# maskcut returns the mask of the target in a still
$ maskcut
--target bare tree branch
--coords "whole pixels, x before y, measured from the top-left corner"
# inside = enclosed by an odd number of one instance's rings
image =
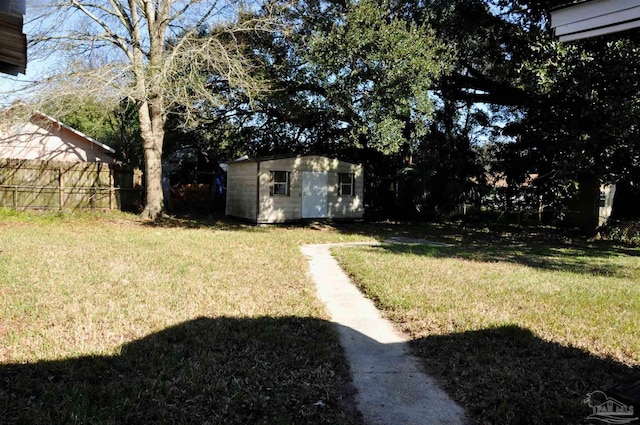
[[[106,0],[43,0],[46,6],[37,11],[41,21],[34,21],[36,31],[32,32],[31,45],[35,47],[41,46],[44,53],[57,52],[68,55],[67,66],[59,66],[59,72],[40,79],[38,92],[50,103],[72,91],[78,96],[91,96],[112,103],[127,99],[136,105],[143,142],[147,188],[147,204],[144,216],[154,218],[162,211],[161,169],[160,162],[162,154],[165,124],[168,112],[172,108],[185,111],[184,122],[190,121],[203,105],[220,105],[225,101],[212,82],[222,80],[228,92],[237,90],[250,99],[268,88],[268,82],[256,76],[254,59],[244,56],[243,33],[281,30],[270,17],[248,19],[249,13],[241,9],[241,3],[234,0]],[[64,106],[70,102],[59,102]]]

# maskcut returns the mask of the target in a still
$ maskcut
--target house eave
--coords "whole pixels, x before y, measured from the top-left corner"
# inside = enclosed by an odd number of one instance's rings
[[[589,0],[557,8],[551,11],[551,26],[556,36],[562,42],[574,41],[628,30],[640,27],[640,0]]]
[[[0,4],[0,72],[15,76],[26,73],[27,59],[27,40],[26,36],[23,32],[24,22],[24,16],[26,9],[26,0],[14,0]]]
[[[36,115],[42,117],[82,138],[97,146],[102,149],[112,154],[116,153],[115,149],[90,137],[79,131],[71,127],[48,115],[41,112],[37,112]]]

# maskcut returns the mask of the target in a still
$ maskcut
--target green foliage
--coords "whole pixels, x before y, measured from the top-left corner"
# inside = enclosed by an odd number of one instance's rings
[[[309,56],[313,68],[325,90],[327,100],[336,104],[347,122],[351,124],[349,139],[355,145],[372,147],[383,152],[396,152],[403,143],[409,144],[417,135],[410,130],[420,126],[413,124],[427,121],[434,109],[429,93],[436,78],[447,70],[452,56],[444,47],[427,24],[420,24],[398,17],[393,4],[369,0],[347,4],[343,20],[338,21],[328,33],[318,32],[311,37]]]
[[[168,136],[167,149],[188,145],[221,160],[232,159],[244,154],[265,155],[314,152],[366,163],[369,200],[381,192],[388,192],[407,152],[426,135],[434,110],[432,91],[436,79],[450,68],[453,52],[437,39],[429,24],[416,22],[403,14],[401,5],[383,1],[368,0],[363,2],[338,3],[322,1],[297,2],[294,7],[284,7],[279,16],[283,32],[240,34],[240,42],[245,48],[244,53],[256,66],[255,71],[270,79],[272,91],[252,100],[216,80],[212,87],[228,101],[223,108],[200,104],[199,120],[190,127],[178,129]],[[387,198],[382,204],[394,206]]]
[[[414,180],[409,208],[423,205],[423,211],[449,212],[463,202],[476,202],[485,190],[485,173],[503,174],[511,185],[520,185],[534,173],[544,177],[528,190],[532,198],[558,211],[575,192],[573,185],[585,172],[606,181],[639,177],[640,154],[637,143],[638,87],[637,76],[640,64],[636,36],[629,33],[566,45],[555,40],[549,26],[548,11],[563,2],[559,0],[441,0],[394,2],[383,0],[354,2],[301,1],[280,10],[281,32],[241,34],[239,40],[247,59],[256,65],[253,71],[271,82],[272,90],[252,100],[212,76],[212,87],[226,102],[224,109],[201,103],[198,123],[175,132],[175,138],[229,160],[242,154],[259,155],[314,152],[345,157],[366,163],[369,201],[376,202],[372,197],[400,184],[398,171],[414,162]]]
[[[636,245],[640,245],[640,221],[634,220],[636,221],[616,221],[609,223],[602,229],[600,233],[602,237],[608,240],[630,243]]]
[[[640,135],[637,122],[640,87],[636,78],[629,77],[640,72],[638,37],[631,34],[618,34],[563,46],[552,40],[532,47],[534,55],[522,71],[530,74],[532,96],[522,115],[513,119],[506,129],[516,142],[502,146],[499,161],[495,165],[515,181],[521,181],[531,172],[540,176],[536,183],[536,191],[546,205],[560,211],[576,194],[575,182],[586,179],[596,179],[604,183],[637,179],[640,162],[640,147],[636,142]],[[586,212],[595,210],[585,204]]]
[[[552,0],[546,1],[461,0],[449,1],[434,0],[424,6],[414,5],[410,9],[415,19],[424,19],[430,22],[441,40],[455,47],[457,53],[453,71],[438,82],[444,102],[483,102],[493,105],[484,109],[492,112],[481,126],[491,130],[483,136],[495,147],[495,160],[486,164],[488,170],[505,175],[510,184],[522,184],[532,173],[542,176],[535,188],[535,196],[542,196],[543,203],[558,210],[574,195],[573,183],[588,174],[605,182],[635,178],[640,164],[640,154],[637,143],[638,89],[637,75],[640,70],[637,34],[630,32],[564,45],[555,40],[549,26],[548,11],[562,2]],[[453,138],[444,147],[440,153],[452,152]]]
[[[125,163],[142,167],[142,145],[136,108],[126,100],[114,107],[93,96],[87,96],[65,95],[46,103],[42,105],[43,112],[96,140],[116,149],[116,158]]]
[[[335,152],[349,146],[367,147],[387,153],[397,152],[402,144],[409,143],[425,131],[427,122],[434,109],[429,92],[435,80],[448,66],[451,55],[437,39],[427,24],[419,24],[403,17],[397,11],[398,6],[388,2],[368,0],[344,4],[325,2],[298,2],[295,8],[284,8],[279,17],[287,33],[247,34],[243,40],[247,55],[265,68],[256,67],[256,72],[263,72],[271,81],[273,90],[249,103],[247,98],[222,86],[215,86],[230,101],[225,109],[207,108],[203,115],[207,131],[214,126],[225,128],[227,140],[242,139],[249,153],[272,153],[298,151]]]
[[[114,134],[112,126],[112,118],[110,115],[110,110],[101,103],[100,100],[94,97],[80,97],[72,95],[68,95],[51,102],[43,104],[43,112],[54,117],[69,126],[97,140],[106,144],[114,138]]]

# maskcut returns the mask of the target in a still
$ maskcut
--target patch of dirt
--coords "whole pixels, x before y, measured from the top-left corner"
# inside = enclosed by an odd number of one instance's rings
[[[308,226],[309,229],[323,231],[334,231],[337,229],[336,228],[328,223],[324,222],[310,222]]]

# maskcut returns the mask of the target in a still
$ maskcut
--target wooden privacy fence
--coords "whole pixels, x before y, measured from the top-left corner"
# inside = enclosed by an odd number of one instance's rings
[[[98,162],[88,163],[74,163],[54,161],[0,159],[0,207],[20,209],[109,209],[138,210],[142,202],[142,173],[138,170],[130,167]]]

